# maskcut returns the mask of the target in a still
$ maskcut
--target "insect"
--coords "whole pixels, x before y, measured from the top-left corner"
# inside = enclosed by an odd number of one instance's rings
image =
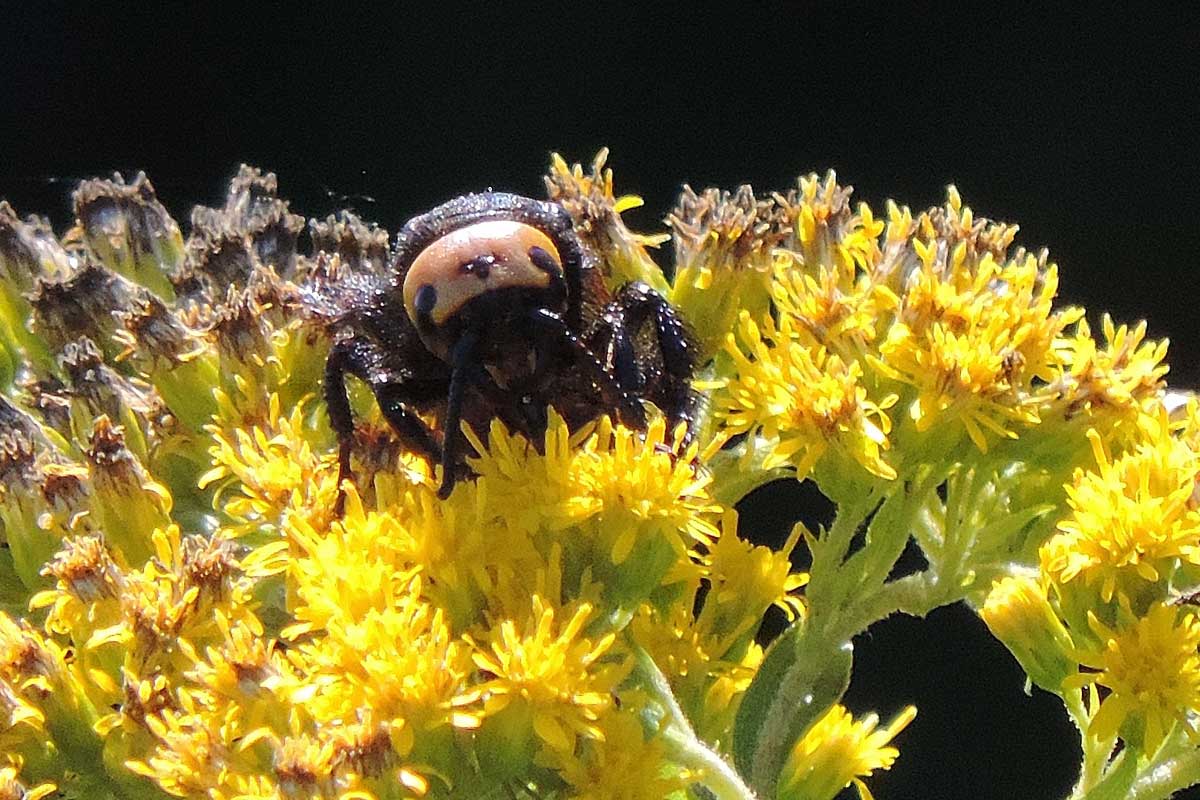
[[[630,427],[646,427],[645,399],[664,411],[671,426],[692,420],[698,398],[691,386],[695,358],[683,323],[669,302],[643,282],[631,282],[610,295],[602,280],[598,257],[577,235],[570,216],[562,206],[509,193],[489,192],[457,197],[409,221],[399,233],[389,271],[381,277],[358,275],[329,287],[317,303],[334,309],[334,342],[325,366],[324,392],[333,428],[339,440],[339,482],[352,477],[350,461],[355,429],[344,380],[350,374],[366,382],[403,446],[443,467],[439,496],[446,498],[464,472],[462,421],[481,431],[496,416],[537,443],[547,424],[547,407],[552,405],[572,429],[608,412]]]

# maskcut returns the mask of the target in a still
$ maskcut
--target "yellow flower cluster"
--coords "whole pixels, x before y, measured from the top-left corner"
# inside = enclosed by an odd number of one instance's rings
[[[1200,504],[1195,493],[1200,472],[1197,405],[1190,400],[1173,416],[1162,399],[1155,417],[1143,402],[1137,432],[1113,432],[1106,442],[1096,427],[1089,430],[1094,466],[1078,468],[1066,490],[1066,512],[1057,523],[1057,532],[1041,545],[1038,572],[997,582],[983,608],[984,619],[1024,666],[1034,684],[1062,696],[1084,735],[1085,764],[1077,791],[1086,792],[1117,768],[1122,759],[1129,765],[1120,776],[1127,784],[1155,770],[1172,747],[1194,749],[1200,742],[1196,721],[1200,709],[1200,615],[1189,595],[1200,576]],[[1114,755],[1118,739],[1126,753]],[[1109,338],[1125,339],[1125,331]]]
[[[892,739],[915,717],[910,707],[881,729],[874,713],[856,719],[840,704],[852,667],[848,639],[887,614],[971,600],[1040,686],[1061,694],[1092,742],[1081,785],[1101,779],[1117,736],[1143,767],[1161,745],[1197,733],[1200,625],[1185,595],[1200,575],[1200,510],[1195,499],[1200,423],[1168,415],[1162,398],[1165,346],[1105,319],[1099,344],[1078,310],[1055,308],[1056,269],[1044,256],[1011,249],[1016,228],[975,218],[951,187],[946,205],[916,215],[891,203],[882,221],[830,175],[805,177],[786,195],[686,189],[664,235],[631,234],[620,215],[641,201],[617,195],[602,152],[588,173],[555,157],[546,187],[599,258],[609,288],[640,279],[665,295],[688,322],[701,363],[696,385],[712,394],[685,437],[650,407],[645,431],[601,418],[574,430],[550,408],[544,435],[531,439],[499,423],[466,428],[471,476],[442,501],[431,465],[401,447],[363,387],[350,387],[357,418],[350,483],[337,486],[338,452],[318,390],[330,339],[305,287],[386,268],[387,233],[348,214],[309,223],[313,253],[296,248],[303,222],[277,195],[276,177],[243,167],[221,208],[197,210],[186,242],[145,181],[87,181],[76,194],[77,229],[58,241],[43,221],[0,210],[0,797],[303,798],[831,798],[896,760]],[[780,475],[812,480],[840,505],[837,523],[814,534],[799,526],[778,549],[753,543],[734,506],[752,488]],[[890,572],[912,533],[930,570],[894,580]],[[674,239],[675,270],[664,274],[646,250]],[[761,631],[771,615],[787,623],[774,645]]]
[[[823,182],[814,175],[801,179],[798,190],[751,207],[743,201],[737,230],[755,230],[759,238],[740,261],[728,257],[727,226],[711,223],[707,247],[728,273],[753,272],[768,277],[731,292],[742,309],[772,308],[770,315],[743,310],[740,317],[711,334],[731,361],[732,376],[715,380],[714,414],[731,433],[759,436],[771,454],[759,465],[766,470],[788,462],[803,476],[816,469],[838,476],[854,465],[881,479],[896,478],[904,454],[918,459],[954,446],[953,432],[962,432],[984,453],[998,440],[1012,439],[1048,414],[1092,413],[1115,406],[1137,410],[1158,388],[1164,349],[1138,349],[1141,330],[1127,338],[1123,328],[1107,350],[1097,349],[1079,309],[1055,309],[1052,304],[1057,286],[1056,266],[1022,250],[1009,254],[1016,227],[975,218],[952,186],[945,207],[914,215],[890,203],[887,222],[877,221],[865,204],[851,212],[848,190],[837,185],[832,172]],[[936,426],[936,445],[924,443]],[[895,442],[903,443],[902,453],[890,453]],[[1074,338],[1066,331],[1078,322]]]
[[[834,795],[845,786],[853,785],[864,800],[871,800],[872,795],[860,776],[868,776],[878,769],[888,769],[899,755],[897,749],[888,743],[915,718],[916,709],[909,705],[884,728],[877,731],[878,717],[872,713],[861,720],[855,720],[847,709],[837,704],[814,724],[797,744],[781,779],[784,793],[793,798],[826,798]]]

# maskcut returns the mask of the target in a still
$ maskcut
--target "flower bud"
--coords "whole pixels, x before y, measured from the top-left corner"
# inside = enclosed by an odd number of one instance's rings
[[[246,286],[256,268],[270,267],[280,276],[289,277],[294,274],[297,262],[296,248],[298,236],[304,225],[304,218],[289,212],[287,202],[277,197],[278,184],[274,173],[262,173],[257,169],[243,164],[230,185],[224,206],[219,209],[197,206],[191,214],[192,232],[186,243],[186,259],[184,269],[174,279],[177,291],[211,301],[221,297],[229,287],[240,288]]]
[[[874,770],[888,770],[900,753],[890,742],[916,717],[916,707],[908,706],[898,714],[882,729],[878,728],[879,718],[874,712],[856,721],[842,705],[835,705],[808,729],[794,745],[780,776],[777,794],[778,800],[832,800],[846,787],[855,785],[861,798],[872,796],[861,778],[872,776]]]
[[[32,216],[22,222],[8,203],[0,200],[0,352],[6,352],[12,367],[27,359],[46,367],[49,363],[49,351],[38,337],[32,335],[28,324],[32,309],[26,296],[38,279],[63,279],[70,273],[70,264],[67,254],[55,238],[47,220]]]
[[[118,373],[106,364],[100,351],[90,339],[82,338],[65,346],[59,359],[60,367],[68,379],[73,432],[76,439],[83,440],[91,430],[95,420],[102,416],[119,421],[135,434],[127,442],[140,459],[147,458],[147,438],[154,435],[154,424],[162,415],[161,403],[153,391],[142,382],[134,382]]]
[[[86,695],[79,677],[67,662],[65,649],[57,643],[45,637],[24,620],[15,620],[0,612],[0,692],[7,686],[12,687],[14,696],[41,713],[44,735],[38,737],[38,745],[44,748],[46,733],[66,759],[86,763],[100,756],[100,742],[92,728],[98,716],[95,706]]]
[[[34,325],[40,335],[56,350],[84,336],[92,339],[110,359],[119,352],[119,346],[112,338],[117,329],[119,315],[134,310],[136,301],[149,295],[146,289],[113,272],[96,262],[89,262],[66,280],[39,280],[30,298],[34,314]]]
[[[1047,600],[1045,589],[1034,579],[1022,576],[1011,576],[996,582],[989,593],[980,614],[991,631],[1012,653],[1035,685],[1055,694],[1061,694],[1062,681],[1069,675],[1077,671],[1077,666],[1069,655],[1073,647],[1069,633]]]
[[[0,398],[0,471],[0,522],[11,556],[11,562],[21,584],[30,589],[43,583],[38,574],[42,564],[55,552],[61,539],[74,529],[87,510],[87,469],[67,461],[51,436],[29,416]]]
[[[151,532],[170,523],[171,496],[165,487],[153,480],[137,456],[127,447],[123,428],[112,424],[106,415],[95,420],[85,453],[91,469],[94,499],[93,510],[98,526],[110,543],[124,555],[128,563],[135,565],[143,563],[152,553]]]
[[[219,377],[217,358],[197,331],[185,324],[178,314],[156,298],[149,297],[135,303],[135,308],[118,315],[125,330],[118,330],[114,337],[126,347],[116,358],[118,362],[127,359],[146,376],[158,391],[167,407],[189,432],[197,433],[209,421],[217,409],[211,388],[217,385]]]

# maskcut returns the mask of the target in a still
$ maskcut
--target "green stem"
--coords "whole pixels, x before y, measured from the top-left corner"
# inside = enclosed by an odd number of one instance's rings
[[[1180,790],[1200,783],[1200,751],[1190,747],[1177,756],[1160,763],[1153,763],[1143,770],[1144,776],[1136,780],[1129,793],[1130,800],[1164,800]]]
[[[908,490],[897,484],[862,497],[858,502],[843,504],[833,525],[814,550],[813,577],[807,592],[810,604],[810,623],[832,642],[847,641],[877,621],[897,612],[920,616],[958,596],[947,597],[954,584],[924,571],[887,582],[887,577],[901,553],[913,527],[926,488],[916,483]],[[869,518],[866,545],[849,558],[845,557],[853,536]]]
[[[1112,742],[1106,743],[1090,739],[1085,733],[1081,733],[1081,743],[1084,757],[1081,772],[1080,783],[1076,793],[1085,796],[1102,781],[1112,748]]]
[[[1102,777],[1103,769],[1107,761],[1108,751],[1100,747],[1098,742],[1090,742],[1087,733],[1089,717],[1083,698],[1083,690],[1076,690],[1061,696],[1069,716],[1079,733],[1083,758],[1080,768],[1080,777],[1071,797],[1076,798],[1081,797],[1097,784]]]
[[[724,759],[693,736],[689,739],[668,733],[667,740],[673,747],[673,756],[682,764],[703,774],[703,783],[712,793],[717,800],[755,800],[756,797],[732,767]]]
[[[702,774],[704,784],[718,800],[755,800],[755,795],[728,762],[699,739],[675,697],[667,679],[650,656],[642,647],[635,648],[639,670],[645,679],[646,686],[660,703],[669,720],[664,737],[671,747],[671,755],[677,762]]]
[[[896,579],[857,599],[852,608],[847,610],[836,633],[838,637],[845,639],[853,637],[877,621],[897,613],[901,613],[916,617],[923,617],[935,609],[953,600],[947,599],[945,590],[940,583],[931,579],[927,572],[918,572]]]

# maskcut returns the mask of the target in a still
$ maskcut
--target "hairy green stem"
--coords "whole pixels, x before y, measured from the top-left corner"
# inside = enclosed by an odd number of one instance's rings
[[[728,762],[699,739],[675,697],[667,679],[649,654],[639,646],[636,650],[638,669],[645,680],[646,686],[660,703],[669,720],[665,738],[671,746],[673,758],[681,764],[699,772],[703,777],[702,782],[713,794],[716,800],[755,800],[755,795]]]
[[[1143,775],[1136,780],[1129,793],[1130,800],[1165,800],[1184,788],[1200,783],[1200,750],[1191,747],[1182,749],[1181,753],[1162,762],[1153,763],[1143,770]]]

